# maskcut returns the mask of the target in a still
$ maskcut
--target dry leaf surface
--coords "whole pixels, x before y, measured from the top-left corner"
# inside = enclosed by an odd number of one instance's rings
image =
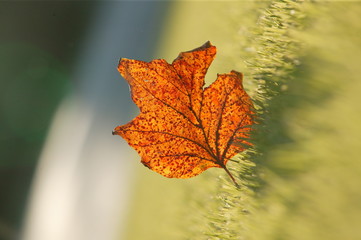
[[[224,168],[233,180],[234,179],[227,169],[226,164],[228,160],[251,144],[248,140],[253,122],[253,106],[249,96],[242,87],[242,74],[232,70],[229,74],[219,74],[216,80],[209,87],[203,88],[205,75],[216,54],[216,47],[207,42],[202,46],[191,51],[183,52],[170,64],[161,58],[148,62],[121,58],[117,69],[130,85],[132,98],[140,110],[140,114],[130,122],[114,129],[113,134],[122,136],[141,156],[141,162],[150,169],[166,177],[173,178],[189,178],[195,176],[212,167]]]

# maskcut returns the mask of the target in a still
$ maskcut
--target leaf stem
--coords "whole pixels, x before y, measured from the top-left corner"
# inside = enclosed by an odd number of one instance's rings
[[[233,176],[224,164],[223,166],[222,166],[228,175],[229,175],[233,182],[235,186],[239,189],[240,189],[240,185],[238,184]]]

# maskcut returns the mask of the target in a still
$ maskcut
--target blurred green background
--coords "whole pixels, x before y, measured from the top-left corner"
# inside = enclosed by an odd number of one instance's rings
[[[0,126],[1,130],[0,159],[0,239],[12,239],[19,233],[28,194],[33,175],[52,117],[58,104],[74,84],[69,77],[74,65],[74,60],[83,41],[85,29],[89,20],[89,13],[95,4],[86,3],[54,2],[19,2],[1,1],[0,6],[0,102]]]
[[[359,224],[361,220],[361,166],[359,154],[361,139],[360,84],[361,42],[361,3],[355,2],[285,1],[182,1],[158,4],[157,9],[162,9],[153,28],[145,28],[142,40],[151,39],[146,43],[131,47],[126,51],[116,51],[113,55],[147,61],[153,58],[163,58],[170,62],[182,51],[190,50],[201,45],[208,40],[217,47],[217,56],[206,77],[207,84],[215,80],[217,73],[224,73],[234,69],[245,74],[244,86],[254,100],[258,112],[259,122],[253,138],[255,147],[235,158],[238,162],[228,162],[229,166],[241,185],[241,189],[235,189],[222,169],[210,169],[198,177],[184,180],[168,179],[150,171],[137,162],[139,157],[122,149],[118,150],[119,155],[136,164],[127,170],[133,174],[118,187],[128,189],[126,211],[117,210],[122,227],[113,227],[118,236],[109,239],[344,239],[361,239]],[[83,86],[72,78],[73,70],[79,67],[76,60],[87,41],[85,31],[93,26],[105,28],[104,22],[98,22],[91,17],[100,5],[95,2],[63,2],[55,4],[15,4],[0,2],[1,112],[0,239],[14,239],[21,230],[31,180],[54,112],[63,98]],[[100,105],[103,111],[113,125],[125,123],[137,114],[127,92],[122,94],[124,98],[118,99],[104,95],[88,98],[92,105],[97,105],[100,99],[109,98],[116,104]],[[128,88],[119,76],[114,75],[111,80],[119,84],[119,90]],[[116,57],[105,58],[116,72]],[[141,38],[131,33],[120,36],[134,41]],[[129,20],[132,29],[141,29],[145,22],[134,24]],[[95,229],[86,224],[84,229],[91,235]],[[99,86],[111,83],[99,77]],[[86,162],[78,173],[87,173]],[[107,141],[106,137],[98,134],[98,141]],[[92,239],[80,235],[69,239]],[[117,111],[123,113],[122,117],[109,114]],[[131,19],[133,13],[128,15],[123,12],[125,19]],[[125,102],[126,106],[117,108],[120,101]],[[106,152],[98,146],[99,156]],[[105,156],[103,165],[111,164]],[[87,199],[81,199],[80,204],[87,204]],[[121,142],[117,137],[108,141]],[[98,224],[94,214],[92,224]],[[118,186],[111,186],[115,194]],[[113,198],[111,193],[104,198]],[[103,210],[99,204],[99,214]]]
[[[110,134],[115,126],[130,120],[134,111],[129,95],[128,85],[121,79],[116,69],[117,63],[121,56],[136,58],[151,59],[156,47],[168,3],[125,2],[119,1],[0,1],[0,95],[1,99],[0,114],[1,127],[0,188],[0,239],[114,239],[122,227],[130,195],[130,190],[134,173],[128,151],[123,149],[124,143]]]

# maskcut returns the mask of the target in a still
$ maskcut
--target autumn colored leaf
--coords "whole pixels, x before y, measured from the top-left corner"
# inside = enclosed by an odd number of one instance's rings
[[[141,156],[141,162],[150,169],[166,177],[173,178],[189,178],[195,176],[212,167],[224,168],[235,183],[234,179],[226,167],[227,161],[251,144],[248,140],[253,122],[253,106],[250,98],[242,87],[242,74],[233,70],[228,74],[218,74],[217,79],[209,87],[203,88],[205,75],[216,54],[216,47],[207,42],[202,46],[191,51],[183,52],[170,64],[161,58],[148,62],[121,58],[118,67],[119,72],[129,83],[133,100],[140,110],[140,114],[130,122],[114,129],[113,134],[122,136]]]

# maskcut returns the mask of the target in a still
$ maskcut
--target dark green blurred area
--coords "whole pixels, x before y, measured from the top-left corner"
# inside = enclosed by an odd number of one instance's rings
[[[0,239],[13,239],[20,227],[32,178],[37,161],[53,115],[61,99],[67,94],[74,83],[69,77],[78,52],[83,41],[90,15],[96,4],[95,2],[44,2],[40,1],[32,2],[0,2],[0,132]]]

